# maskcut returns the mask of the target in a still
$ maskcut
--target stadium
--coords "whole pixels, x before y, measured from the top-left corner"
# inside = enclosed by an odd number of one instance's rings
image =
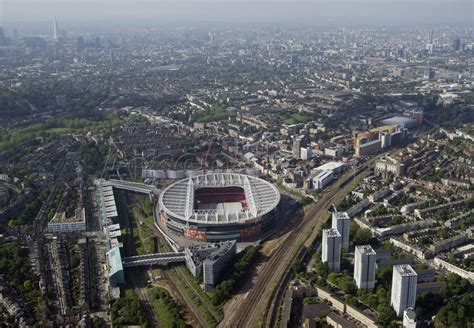
[[[166,227],[169,232],[190,239],[212,242],[226,240],[248,240],[253,238],[257,239],[271,229],[278,215],[280,199],[280,194],[276,187],[266,181],[259,178],[242,174],[230,173],[211,173],[188,178],[177,182],[169,186],[160,194],[159,201],[160,224]]]

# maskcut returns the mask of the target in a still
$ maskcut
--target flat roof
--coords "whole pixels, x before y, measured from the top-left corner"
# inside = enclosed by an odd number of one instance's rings
[[[341,237],[340,233],[336,230],[338,229],[330,228],[332,229],[323,229],[323,234],[324,234],[328,237]]]
[[[116,223],[118,224],[114,224],[108,225],[108,227],[109,231],[120,230],[120,224]]]
[[[333,212],[332,215],[332,217],[338,220],[350,220],[350,218],[347,212]]]
[[[417,274],[411,266],[412,265],[406,264],[403,264],[399,265],[394,265],[393,269],[398,272],[401,276],[417,276]]]
[[[367,245],[357,245],[359,246],[355,246],[356,250],[362,254],[371,254],[376,255],[376,253],[372,247],[373,246]]]
[[[109,267],[109,276],[110,276],[118,272],[123,270],[122,260],[119,247],[112,247],[106,254],[107,260]]]
[[[121,232],[121,230],[113,230],[115,231],[110,231],[109,234],[110,237],[113,238],[118,237],[122,235]]]

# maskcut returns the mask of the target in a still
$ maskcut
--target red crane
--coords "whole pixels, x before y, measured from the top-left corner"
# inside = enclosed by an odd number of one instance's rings
[[[207,159],[211,149],[213,142],[212,138],[211,140],[208,141],[208,148],[203,160],[201,169],[205,170],[204,171],[204,175],[206,172],[206,170],[208,167]]]

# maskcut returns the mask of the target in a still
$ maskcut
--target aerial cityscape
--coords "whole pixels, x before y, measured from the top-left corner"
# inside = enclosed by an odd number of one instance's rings
[[[8,0],[0,6],[0,152],[0,327],[283,327],[442,327],[473,328],[474,320],[474,3],[462,0],[442,1],[414,0],[412,11],[406,1],[318,0],[302,2],[259,0],[255,2],[205,0],[165,2],[119,0],[113,10],[111,0],[88,1],[72,0],[66,5],[54,0]]]

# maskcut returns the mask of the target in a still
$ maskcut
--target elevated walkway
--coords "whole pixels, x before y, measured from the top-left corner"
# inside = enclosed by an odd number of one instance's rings
[[[146,184],[127,181],[112,179],[109,180],[106,180],[111,183],[109,184],[113,187],[119,189],[130,191],[147,194],[153,193],[157,193],[158,189],[153,186],[147,185]]]
[[[132,267],[152,265],[166,265],[170,263],[182,263],[186,261],[184,252],[173,252],[171,253],[163,253],[151,254],[135,256],[127,257],[122,259],[123,267]]]

